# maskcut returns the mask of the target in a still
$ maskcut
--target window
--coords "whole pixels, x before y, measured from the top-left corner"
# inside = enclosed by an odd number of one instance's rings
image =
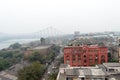
[[[88,61],[84,60],[84,64],[85,63]]]
[[[81,60],[81,56],[79,54],[78,56],[78,60]]]
[[[90,50],[87,51],[90,52]]]
[[[105,78],[105,80],[108,80],[108,78]]]
[[[74,56],[73,54],[72,59],[75,60],[76,58],[75,54]]]
[[[106,61],[103,59],[102,58],[101,63],[104,63]]]
[[[98,60],[95,60],[95,64],[98,64]]]
[[[94,61],[90,59],[89,62],[92,63]]]
[[[104,63],[105,61],[105,56],[103,54],[101,57],[101,63]]]
[[[86,80],[83,78],[81,78],[81,80]]]
[[[76,56],[74,54],[72,57],[72,61],[74,62],[72,62],[73,64],[76,63]]]
[[[91,66],[93,66],[93,60],[89,60],[90,67]]]
[[[94,50],[94,52],[98,53],[98,50]]]
[[[112,69],[109,69],[109,72],[114,72],[116,70]]]
[[[89,59],[93,59],[92,55],[89,55]]]
[[[90,50],[90,52],[93,52],[93,50]]]
[[[84,55],[84,58],[86,58],[86,55]]]
[[[73,80],[73,78],[69,77],[67,77],[66,80]]]
[[[84,66],[87,66],[85,63]]]
[[[86,50],[83,50],[83,53],[86,53]]]
[[[69,56],[67,54],[66,58],[69,59]]]
[[[76,60],[73,60],[73,63],[76,63]]]
[[[103,55],[102,54],[101,59],[105,59],[105,56]]]
[[[81,60],[78,60],[78,63],[81,63]]]
[[[68,60],[66,60],[66,62],[68,65],[70,61]]]

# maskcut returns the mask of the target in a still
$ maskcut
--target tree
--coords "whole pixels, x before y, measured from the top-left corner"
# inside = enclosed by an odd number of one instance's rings
[[[22,45],[18,43],[15,43],[11,45],[10,44],[9,48],[16,49],[21,48]]]
[[[58,54],[60,49],[60,47],[55,45],[54,45],[49,48],[47,53],[46,54],[42,54],[39,52],[33,52],[32,55],[29,56],[28,59],[30,62],[38,61],[42,64],[51,63],[55,58]]]
[[[28,58],[30,62],[33,62],[38,61],[43,64],[44,64],[46,60],[44,55],[41,54],[37,52],[33,52],[35,53],[31,53],[33,54],[28,57]]]
[[[0,56],[4,58],[12,58],[13,56],[13,52],[11,51],[2,51],[4,52],[0,51]]]
[[[102,47],[106,45],[102,42],[101,42],[97,44],[99,45],[97,46],[101,46]]]
[[[9,63],[6,59],[0,58],[0,71],[5,69],[9,67]]]
[[[44,73],[46,68],[45,67],[45,66],[41,64],[37,61],[38,62],[34,62],[29,66],[25,67],[22,69],[18,71],[18,80],[41,80],[42,77]]]
[[[49,75],[49,80],[56,80],[57,77],[57,73],[54,73]]]
[[[40,40],[41,41],[41,45],[45,45],[45,38],[42,37]]]

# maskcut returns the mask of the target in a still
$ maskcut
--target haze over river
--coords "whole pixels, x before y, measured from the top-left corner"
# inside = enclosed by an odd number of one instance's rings
[[[21,44],[25,43],[29,43],[29,42],[38,40],[40,39],[11,39],[13,40],[8,40],[0,42],[0,49],[6,48],[10,46],[12,44],[16,43],[17,42]]]

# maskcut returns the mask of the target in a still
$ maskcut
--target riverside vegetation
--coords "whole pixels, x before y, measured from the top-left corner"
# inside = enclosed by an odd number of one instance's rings
[[[48,49],[47,53],[44,54],[39,52],[40,51],[33,51],[31,55],[26,58],[24,56],[23,49],[21,49],[21,45],[17,43],[17,44],[12,45],[9,47],[12,47],[12,50],[0,50],[0,71],[7,69],[13,65],[17,64],[17,63],[21,62],[21,60],[29,62],[29,65],[18,71],[18,80],[42,80],[40,79],[44,76],[43,75],[46,71],[48,67],[48,66],[55,58],[59,53],[60,48],[59,46],[53,45]],[[52,76],[50,80],[54,80],[52,78]],[[54,78],[54,73],[53,76]],[[18,47],[15,47],[16,46]]]

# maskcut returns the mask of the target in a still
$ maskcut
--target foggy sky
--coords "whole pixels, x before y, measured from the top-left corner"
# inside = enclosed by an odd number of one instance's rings
[[[7,33],[15,34],[16,33],[29,33],[38,31],[46,28],[51,26],[66,33],[73,33],[73,31],[80,31],[81,33],[86,32],[93,32],[112,31],[120,31],[120,0],[0,0],[0,32]]]

